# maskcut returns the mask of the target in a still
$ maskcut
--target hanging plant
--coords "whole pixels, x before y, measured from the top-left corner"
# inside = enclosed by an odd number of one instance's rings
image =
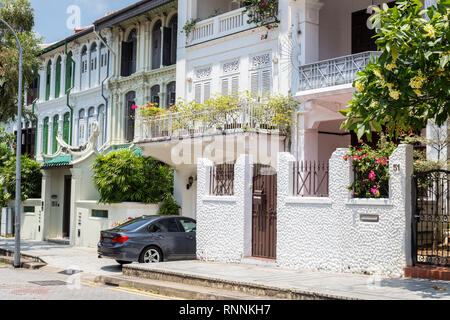
[[[265,27],[268,31],[278,27],[280,22],[278,15],[278,0],[246,0],[244,2],[245,8],[244,12],[248,17],[247,24],[254,24],[259,27]],[[262,36],[262,38],[267,39],[267,34]]]
[[[184,32],[186,34],[186,38],[188,39],[191,33],[195,28],[195,27],[199,20],[198,18],[193,18],[189,20],[188,20],[184,26],[182,32]]]

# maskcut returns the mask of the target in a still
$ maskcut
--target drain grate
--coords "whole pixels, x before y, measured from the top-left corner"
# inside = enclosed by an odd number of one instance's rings
[[[72,269],[68,269],[60,272],[58,273],[60,274],[68,275],[72,275],[84,272],[82,270]]]
[[[29,283],[35,284],[41,286],[61,286],[66,285],[68,284],[64,281],[56,280],[50,280],[46,281],[30,281]]]

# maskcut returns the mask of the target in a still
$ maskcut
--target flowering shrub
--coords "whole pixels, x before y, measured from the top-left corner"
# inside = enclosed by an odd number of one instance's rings
[[[278,18],[278,0],[247,0],[244,2],[245,6],[245,12],[248,16],[248,24],[255,24],[259,27],[263,26],[270,30],[274,28],[278,27],[280,22]]]
[[[389,198],[389,157],[396,147],[393,143],[387,143],[376,150],[365,144],[361,143],[360,147],[352,147],[348,153],[344,156],[344,160],[352,162],[355,174],[355,178],[353,184],[349,188],[353,193],[353,197],[358,198]]]
[[[136,105],[132,105],[133,110],[138,110],[140,116],[145,119],[151,119],[157,116],[163,115],[167,113],[168,112],[164,109],[159,107],[157,103],[146,103],[148,104],[140,107]]]

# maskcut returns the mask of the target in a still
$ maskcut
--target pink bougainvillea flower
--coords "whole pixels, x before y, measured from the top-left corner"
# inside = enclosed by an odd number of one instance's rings
[[[132,106],[132,110],[135,110],[139,108],[139,107],[133,104]]]
[[[375,180],[376,176],[375,172],[372,170],[369,174],[369,180],[370,178],[373,182]]]

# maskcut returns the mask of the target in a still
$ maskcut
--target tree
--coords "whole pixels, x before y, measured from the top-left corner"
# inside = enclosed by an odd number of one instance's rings
[[[407,131],[412,130],[419,131],[426,126],[429,120],[433,120],[440,127],[450,115],[450,74],[449,70],[450,54],[450,29],[449,25],[450,7],[450,0],[439,0],[436,6],[430,7],[425,11],[420,0],[397,1],[396,7],[390,8],[384,3],[382,10],[375,8],[376,14],[371,18],[376,28],[376,41],[378,48],[382,53],[380,57],[372,59],[365,70],[359,73],[354,85],[357,89],[347,110],[340,111],[348,118],[342,126],[355,131],[360,139],[366,133],[370,140],[372,128],[379,132],[385,129],[390,136],[397,136],[401,130]]]
[[[0,171],[4,166],[6,161],[7,161],[12,157],[14,156],[15,137],[13,134],[6,132],[5,128],[1,127],[0,128]]]
[[[22,163],[21,174],[21,192],[22,202],[30,198],[40,198],[41,196],[42,175],[41,171],[41,167],[39,163],[31,159],[24,154],[21,159]],[[3,182],[5,200],[14,199],[16,187],[16,157],[12,156],[5,164],[0,173],[0,178]]]
[[[0,0],[0,17],[8,23],[15,30],[23,48],[23,70],[24,88],[28,87],[35,79],[37,76],[40,65],[37,57],[40,50],[39,45],[41,39],[36,37],[36,35],[32,29],[34,25],[34,11],[30,4],[29,0]],[[19,70],[19,55],[16,40],[7,27],[0,23],[0,122],[6,122],[14,118],[17,112],[18,86]]]

